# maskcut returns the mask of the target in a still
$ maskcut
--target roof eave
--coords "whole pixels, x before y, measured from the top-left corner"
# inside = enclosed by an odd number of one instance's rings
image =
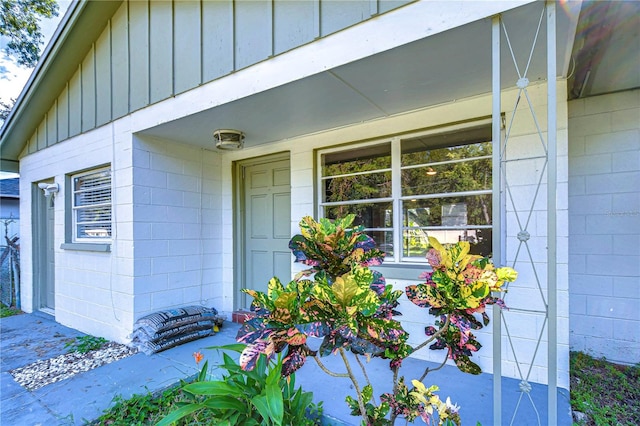
[[[42,55],[40,60],[32,73],[0,131],[0,150],[1,154],[0,171],[18,171],[18,158],[34,129],[43,118],[63,88],[67,80],[71,77],[97,37],[122,1],[118,0],[99,1],[79,0],[72,3]]]

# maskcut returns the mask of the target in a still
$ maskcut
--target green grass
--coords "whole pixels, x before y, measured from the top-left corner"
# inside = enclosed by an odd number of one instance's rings
[[[640,365],[632,366],[619,365],[608,362],[604,359],[597,359],[580,352],[572,352],[570,358],[571,388],[571,405],[573,410],[587,414],[587,419],[578,424],[582,426],[631,425],[640,425]]]
[[[154,425],[171,412],[180,407],[181,404],[191,402],[181,389],[180,386],[176,386],[156,394],[149,393],[141,395],[135,395],[126,400],[119,396],[114,399],[114,405],[101,416],[90,424],[92,425],[128,425],[133,426]],[[193,415],[189,421],[180,422],[179,425],[202,424],[206,424],[206,417],[207,413],[204,411]]]
[[[3,305],[0,305],[0,318],[3,318],[15,315],[20,314],[23,312],[13,307],[7,307]]]

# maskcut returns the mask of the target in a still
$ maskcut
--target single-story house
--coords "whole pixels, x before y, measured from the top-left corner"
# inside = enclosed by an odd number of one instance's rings
[[[0,229],[0,246],[6,246],[5,236],[9,238],[16,238],[19,234],[19,221],[20,215],[19,206],[20,202],[19,189],[19,178],[7,178],[5,179],[0,179],[0,222],[2,227]]]
[[[17,276],[17,272],[16,267],[18,262],[16,258],[11,256],[10,245],[14,247],[19,247],[19,179],[14,177],[9,177],[5,178],[0,178],[0,301],[5,305],[11,305],[19,302],[16,298]]]
[[[6,179],[0,179],[0,219],[5,220],[19,220],[19,178],[8,178]]]
[[[302,216],[334,217],[353,211],[388,255],[380,270],[398,288],[415,283],[427,266],[423,255],[427,233],[448,242],[468,240],[478,253],[491,254],[497,264],[512,266],[521,274],[504,299],[509,308],[480,335],[479,363],[485,372],[569,389],[569,350],[585,350],[618,362],[637,363],[640,359],[640,1],[371,1],[190,0],[88,1],[73,2],[1,131],[2,169],[21,173],[22,309],[49,312],[61,323],[95,335],[126,342],[137,318],[161,309],[204,303],[228,314],[249,307],[241,288],[265,288],[270,276],[290,277],[300,269],[286,247]],[[418,343],[424,327],[424,312],[403,304],[404,324]],[[427,349],[415,356],[430,359]]]

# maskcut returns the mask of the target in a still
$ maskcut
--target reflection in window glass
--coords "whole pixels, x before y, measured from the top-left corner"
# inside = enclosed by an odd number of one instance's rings
[[[322,159],[322,176],[321,180],[322,188],[322,200],[327,203],[373,199],[391,197],[391,147],[389,142],[364,149],[354,149],[325,154]]]
[[[391,168],[391,146],[388,142],[381,145],[369,146],[364,149],[362,148],[334,152],[323,155],[322,160],[322,176],[332,176],[345,175]]]
[[[474,128],[449,132],[433,134],[405,139],[402,142],[401,148],[402,152],[401,163],[403,167],[408,166],[421,165],[446,161],[491,155],[491,126],[484,126]]]
[[[391,171],[388,172],[381,172],[329,178],[323,180],[324,184],[324,193],[325,201],[329,202],[349,200],[358,200],[391,197]]]
[[[392,258],[394,255],[393,232],[391,230],[385,231],[370,230],[366,233],[370,236],[376,241],[378,249],[386,253],[386,258]]]
[[[411,195],[463,192],[478,190],[490,190],[492,185],[492,161],[490,156],[486,157],[476,158],[468,160],[443,163],[411,168],[402,170],[402,191],[404,196]]]
[[[492,194],[480,194],[476,195],[408,200],[403,202],[403,226],[408,227],[453,226],[474,226],[491,225],[492,213],[492,208],[491,204],[492,198]]]
[[[428,247],[428,236],[436,237],[442,243],[455,243],[461,241],[468,241],[470,244],[470,253],[478,255],[486,256],[490,254],[492,249],[492,228],[444,229],[428,229],[430,230],[416,228],[410,229],[405,228],[403,232],[403,261],[424,261]]]
[[[348,204],[329,206],[324,207],[324,217],[331,219],[341,218],[349,214],[356,214],[354,225],[358,226],[362,225],[366,228],[390,228],[393,226],[392,205],[390,202],[384,202],[382,203]]]
[[[492,148],[490,124],[477,126],[415,136],[394,138],[389,142],[361,146],[354,148],[329,150],[320,153],[321,172],[319,177],[320,215],[332,219],[355,213],[357,226],[361,224],[387,254],[386,262],[425,262],[429,234],[446,243],[470,241],[473,254],[491,255],[492,243]],[[401,209],[401,215],[394,225],[393,205]],[[399,153],[400,158],[392,157],[392,152]]]

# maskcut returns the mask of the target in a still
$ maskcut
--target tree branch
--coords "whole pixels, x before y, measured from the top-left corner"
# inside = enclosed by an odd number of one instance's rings
[[[413,352],[415,352],[421,349],[430,343],[434,340],[440,335],[441,335],[448,326],[450,322],[451,314],[447,314],[446,320],[443,326],[433,335],[428,339],[424,342],[416,347]]]
[[[444,358],[443,362],[437,367],[433,369],[431,369],[427,367],[425,370],[425,371],[418,381],[421,381],[422,382],[430,372],[433,372],[439,370],[444,367],[448,359],[448,353],[447,353]]]
[[[333,377],[337,377],[350,378],[349,374],[345,373],[337,373],[333,372],[330,370],[322,363],[317,355],[314,355],[313,358],[321,369],[324,372],[329,375]]]
[[[339,351],[348,372],[348,375],[352,382],[357,393],[358,403],[363,421],[367,421],[367,414],[362,395],[362,392],[350,366],[350,364],[346,356],[344,349],[340,347]]]
[[[359,365],[367,383],[372,389],[373,387],[369,378],[366,370],[365,367],[360,359],[360,358],[356,353],[355,358]],[[375,395],[372,397],[373,399],[374,404],[378,404],[377,403],[375,400]]]

